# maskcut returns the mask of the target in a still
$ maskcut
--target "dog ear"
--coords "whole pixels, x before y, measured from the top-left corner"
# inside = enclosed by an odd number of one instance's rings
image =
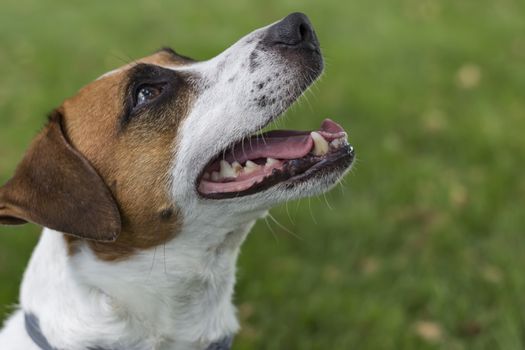
[[[62,125],[62,115],[55,111],[48,124],[32,143],[25,156],[17,168],[15,174],[0,190],[0,224],[17,225],[32,222],[48,228],[85,239],[101,241],[115,241],[121,229],[121,219],[117,205],[109,189],[92,166],[67,140]]]

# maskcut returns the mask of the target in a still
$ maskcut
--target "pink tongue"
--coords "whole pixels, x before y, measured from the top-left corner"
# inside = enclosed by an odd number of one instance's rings
[[[280,134],[270,134],[263,136],[256,136],[244,141],[243,143],[236,145],[231,153],[226,154],[225,159],[230,162],[237,161],[242,164],[249,159],[265,158],[288,159],[294,159],[306,156],[311,150],[313,145],[313,141],[310,136],[310,132],[302,133],[292,133],[280,132]]]
[[[313,141],[310,135],[310,131],[276,130],[261,135],[257,135],[245,140],[234,147],[232,151],[227,152],[222,158],[231,163],[235,161],[243,164],[248,160],[254,160],[260,158],[273,158],[283,160],[302,158],[308,154],[313,146]],[[344,129],[336,123],[329,119],[325,119],[322,124],[319,132],[328,142],[345,135]],[[212,171],[220,169],[218,160],[207,169]]]

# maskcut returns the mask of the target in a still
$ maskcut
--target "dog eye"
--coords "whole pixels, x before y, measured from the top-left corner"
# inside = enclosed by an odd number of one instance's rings
[[[159,96],[162,92],[163,90],[161,86],[147,85],[139,88],[136,96],[135,103],[135,107],[137,107],[147,103],[153,100]]]

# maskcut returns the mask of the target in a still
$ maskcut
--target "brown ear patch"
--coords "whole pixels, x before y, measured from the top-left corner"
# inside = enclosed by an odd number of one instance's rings
[[[43,131],[36,137],[16,171],[14,177],[5,184],[0,193],[0,224],[20,224],[30,222],[86,239],[101,241],[114,241],[122,229],[119,211],[111,193],[98,174],[86,159],[69,144],[62,129],[62,118],[59,113],[55,113]]]
[[[15,211],[5,206],[1,206],[0,209],[0,223],[4,225],[20,225],[25,224],[28,222],[27,221],[16,217],[21,215],[19,215],[15,214]],[[5,201],[4,197],[0,194],[0,201]]]

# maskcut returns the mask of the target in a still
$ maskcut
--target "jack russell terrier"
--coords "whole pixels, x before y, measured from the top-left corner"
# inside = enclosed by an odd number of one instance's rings
[[[324,68],[318,39],[306,15],[294,13],[280,21],[250,33],[218,56],[205,62],[196,62],[167,48],[101,76],[53,111],[46,126],[35,138],[13,176],[0,190],[0,223],[12,226],[31,222],[44,226],[43,233],[26,270],[20,292],[20,308],[6,322],[0,336],[0,349],[5,350],[81,350],[228,349],[239,327],[232,299],[239,248],[257,219],[263,217],[272,206],[290,200],[323,193],[336,184],[350,168],[354,159],[354,152],[343,129],[333,121],[326,119],[316,132],[277,130],[259,134],[260,130],[280,116],[316,79]]]

